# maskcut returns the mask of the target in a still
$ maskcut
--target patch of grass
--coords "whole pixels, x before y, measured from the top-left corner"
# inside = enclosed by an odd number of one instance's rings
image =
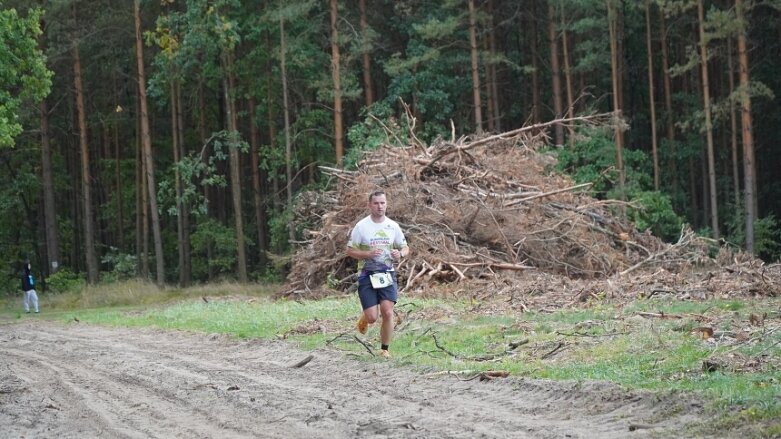
[[[97,309],[71,312],[66,315],[67,320],[78,319],[82,322],[117,326],[144,327],[148,326],[160,328],[212,333],[228,334],[240,338],[274,338],[283,334],[295,326],[313,319],[343,319],[349,313],[348,308],[355,314],[355,304],[351,308],[345,300],[327,300],[308,302],[304,305],[294,301],[273,301],[268,298],[253,299],[243,298],[241,299],[214,300],[207,303],[202,300],[186,301],[165,307],[148,309],[141,312],[135,309],[130,311]]]

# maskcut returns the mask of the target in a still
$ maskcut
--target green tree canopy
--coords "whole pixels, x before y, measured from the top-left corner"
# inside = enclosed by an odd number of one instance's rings
[[[27,17],[21,17],[15,9],[0,10],[0,83],[4,84],[0,92],[0,147],[14,147],[15,137],[23,131],[18,115],[19,109],[24,101],[30,99],[39,101],[49,94],[52,74],[47,68],[45,58],[37,44],[37,38],[41,33],[39,22],[41,10],[30,10]]]

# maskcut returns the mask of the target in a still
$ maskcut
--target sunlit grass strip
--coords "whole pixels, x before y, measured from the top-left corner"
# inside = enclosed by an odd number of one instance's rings
[[[147,326],[168,329],[227,334],[242,338],[273,338],[300,324],[316,319],[344,319],[349,315],[357,315],[355,302],[339,299],[332,299],[302,303],[291,301],[274,301],[262,298],[250,301],[245,298],[240,300],[218,301],[206,302],[199,300],[185,302],[158,309],[151,309],[141,312],[122,312],[98,310],[74,312],[72,316],[83,322],[119,326],[142,327]]]

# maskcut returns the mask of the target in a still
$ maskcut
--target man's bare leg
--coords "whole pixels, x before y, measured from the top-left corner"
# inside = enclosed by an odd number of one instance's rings
[[[394,318],[394,302],[387,300],[382,300],[380,304],[380,311],[382,316],[381,337],[381,343],[384,345],[390,345],[393,336],[395,323]]]

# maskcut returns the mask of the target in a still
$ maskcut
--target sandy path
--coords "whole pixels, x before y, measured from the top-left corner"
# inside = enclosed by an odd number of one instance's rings
[[[673,397],[659,398],[648,394],[623,392],[608,384],[570,384],[514,379],[462,381],[454,377],[429,377],[379,361],[359,361],[330,350],[313,351],[314,359],[300,369],[289,366],[310,355],[282,342],[228,340],[224,337],[137,329],[115,329],[74,323],[67,325],[38,321],[29,323],[0,325],[0,437],[143,438],[374,438],[594,438],[677,437],[685,426],[697,421],[698,409]],[[630,432],[630,424],[643,424],[649,427]]]

